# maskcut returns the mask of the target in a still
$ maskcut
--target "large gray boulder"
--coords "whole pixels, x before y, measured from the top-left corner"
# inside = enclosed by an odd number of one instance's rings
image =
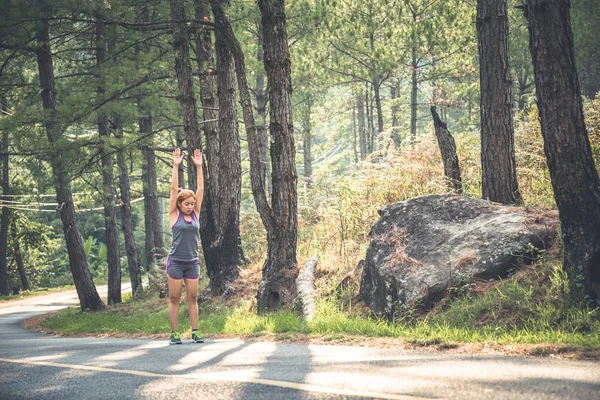
[[[459,275],[466,277],[494,278],[507,276],[518,264],[523,264],[540,250],[548,248],[557,235],[558,215],[555,211],[509,207],[487,201],[453,195],[432,195],[400,202],[384,207],[378,211],[381,217],[372,228],[370,234],[371,241],[364,261],[359,295],[374,313],[391,319],[401,313],[409,305],[420,303],[426,305],[443,297],[449,286],[456,282]]]

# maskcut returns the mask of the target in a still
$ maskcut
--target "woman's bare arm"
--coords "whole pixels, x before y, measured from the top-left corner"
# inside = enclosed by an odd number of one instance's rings
[[[199,215],[203,198],[204,186],[203,172],[202,165],[202,154],[200,150],[196,149],[192,158],[193,161],[196,166],[197,172],[197,181],[196,200],[194,205],[194,209],[197,215]]]
[[[177,218],[177,198],[179,189],[178,182],[178,169],[184,157],[181,154],[181,150],[178,148],[173,151],[173,165],[171,182],[171,186],[169,208],[168,212],[170,219]],[[174,221],[171,221],[171,225],[172,225]]]

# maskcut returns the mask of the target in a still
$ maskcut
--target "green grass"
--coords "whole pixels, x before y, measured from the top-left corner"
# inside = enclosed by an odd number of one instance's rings
[[[309,325],[312,334],[351,334],[372,337],[386,337],[399,338],[411,343],[429,343],[434,344],[446,342],[477,343],[485,343],[492,342],[500,344],[547,344],[576,345],[586,349],[600,349],[600,323],[591,315],[584,321],[596,330],[592,332],[570,331],[544,325],[533,319],[534,324],[522,327],[497,325],[487,325],[479,327],[468,321],[474,321],[474,312],[469,309],[469,303],[462,301],[453,306],[450,313],[437,316],[433,318],[427,317],[406,323],[393,323],[380,319],[366,318],[356,315],[347,315],[340,310],[335,311],[330,303],[322,303],[316,318]],[[463,311],[462,315],[458,316],[460,307]],[[446,315],[452,315],[454,319],[450,318],[446,319]]]
[[[200,309],[200,318],[199,329],[206,334],[225,334],[248,335],[266,334],[289,333],[309,333],[309,329],[305,321],[292,312],[288,311],[279,311],[271,314],[259,315],[253,312],[248,311],[248,305],[244,304],[233,309],[227,309],[221,305],[215,306],[205,306]]]
[[[382,338],[394,338],[419,346],[437,345],[441,348],[452,348],[458,343],[511,345],[516,344],[540,344],[566,346],[583,351],[600,349],[600,315],[598,309],[591,308],[577,300],[575,293],[571,293],[564,274],[556,268],[547,266],[545,271],[526,274],[516,274],[514,278],[502,281],[482,294],[465,291],[458,297],[444,301],[426,315],[401,318],[395,322],[363,315],[351,310],[345,302],[333,296],[320,300],[313,321],[307,322],[293,311],[282,311],[261,315],[251,311],[249,303],[243,302],[236,307],[227,307],[219,302],[200,305],[200,329],[206,336],[237,335],[250,337],[287,335],[329,338],[335,340],[347,337]],[[107,334],[126,333],[148,335],[165,334],[169,333],[167,303],[151,297],[146,299],[127,300],[121,305],[112,306],[101,312],[82,312],[74,308],[58,312],[45,321],[45,327],[68,334]],[[190,329],[185,302],[179,312],[180,331],[186,332]]]
[[[594,332],[570,331],[550,326],[532,318],[533,326],[523,326],[519,328],[514,326],[491,325],[479,327],[466,324],[467,319],[462,320],[460,324],[454,324],[439,317],[420,320],[414,323],[391,323],[381,319],[367,318],[357,315],[349,315],[340,310],[335,310],[336,306],[329,301],[322,301],[315,318],[309,324],[293,312],[282,312],[260,315],[246,311],[245,306],[227,310],[221,307],[203,307],[200,313],[200,329],[204,335],[228,335],[259,336],[281,334],[301,334],[313,336],[329,336],[341,338],[350,335],[371,338],[383,337],[396,338],[418,345],[445,344],[454,342],[465,343],[525,344],[549,344],[574,346],[586,350],[600,349],[600,325],[596,323]],[[167,308],[165,304],[162,309],[151,309],[137,308],[122,312],[117,305],[101,312],[82,312],[74,308],[58,312],[45,321],[45,327],[68,334],[107,334],[124,333],[148,335],[165,334],[169,332]],[[190,328],[186,308],[183,304],[179,313],[180,330],[186,333]]]
[[[148,300],[134,301],[128,295],[123,298],[125,303],[118,305],[108,306],[105,310],[96,312],[90,311],[81,312],[79,308],[72,307],[53,314],[44,322],[44,327],[68,334],[104,334],[119,333],[156,334],[169,332],[168,325],[164,324],[168,319],[168,311],[166,307],[162,307],[160,303]],[[179,316],[184,314],[182,309]]]

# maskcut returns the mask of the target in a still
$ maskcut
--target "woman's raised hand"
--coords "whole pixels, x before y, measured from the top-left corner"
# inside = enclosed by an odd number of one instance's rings
[[[202,166],[202,153],[200,150],[196,149],[194,152],[192,159],[195,165],[198,166]]]
[[[181,154],[181,150],[178,148],[176,148],[173,152],[173,163],[176,167],[177,166],[182,163],[183,157]]]

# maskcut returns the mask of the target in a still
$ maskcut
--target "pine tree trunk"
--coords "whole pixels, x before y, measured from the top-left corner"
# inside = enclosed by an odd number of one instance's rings
[[[372,83],[374,90],[375,107],[377,114],[378,130],[378,135],[382,133],[384,129],[383,114],[381,100],[380,90],[381,82],[379,78],[376,78]]]
[[[122,117],[118,112],[112,112],[112,124],[115,137],[118,141],[120,145],[116,155],[119,172],[119,183],[120,195],[121,215],[123,234],[129,274],[133,296],[142,291],[142,279],[140,271],[140,261],[134,236],[134,230],[132,221],[130,187],[129,174],[126,159],[126,149],[122,147],[124,143],[122,127]],[[108,49],[110,54],[116,54],[117,25],[112,24],[109,28],[109,34]],[[119,275],[120,273],[120,259],[119,261]],[[115,217],[115,226],[117,221]]]
[[[175,133],[176,147],[181,149],[184,148],[184,144],[186,141],[185,137],[186,135],[185,131],[179,128],[176,128]],[[180,188],[184,188],[186,186],[185,181],[184,163],[181,163],[178,168],[178,181]],[[195,182],[194,185],[191,189],[195,188]],[[181,106],[181,100],[180,103]]]
[[[179,88],[178,99],[182,111],[183,117],[184,132],[188,150],[187,155],[188,188],[195,191],[196,187],[196,168],[191,158],[195,149],[202,149],[200,128],[199,128],[196,101],[194,93],[191,64],[187,34],[186,14],[183,0],[170,0],[171,16],[173,23],[173,35],[172,44],[175,55],[175,69]],[[182,185],[184,180],[180,180]]]
[[[14,254],[18,272],[20,278],[21,286],[21,290],[26,291],[31,290],[27,276],[21,252],[18,243],[14,249]]]
[[[108,271],[108,289],[107,304],[113,304],[121,303],[121,275],[120,260],[116,211],[116,195],[114,187],[113,159],[109,139],[110,133],[108,115],[101,109],[98,113],[98,128],[100,143],[101,167],[103,184],[102,195],[104,210],[104,214],[106,238]],[[103,100],[105,90],[104,87],[103,66],[106,56],[106,25],[97,18],[96,27],[96,63],[98,70],[99,85],[97,89],[98,101]]]
[[[448,189],[457,194],[462,194],[462,186],[460,170],[458,157],[456,151],[456,145],[454,139],[448,130],[446,123],[441,120],[436,110],[436,106],[432,106],[431,111],[434,123],[435,133],[440,150],[443,162],[445,175],[447,179],[447,183]]]
[[[25,291],[31,290],[29,282],[25,268],[18,238],[16,223],[13,222],[11,225],[11,229],[12,235],[14,239],[14,244],[13,249],[15,262],[17,266],[17,270],[20,278],[21,285],[21,289]]]
[[[1,207],[0,228],[0,295],[9,295],[8,280],[8,265],[7,258],[9,221],[10,211],[8,207]],[[9,166],[8,143],[8,130],[3,130],[2,135],[2,139],[0,149],[3,153],[0,157],[2,165],[2,174],[1,178],[2,196],[0,197],[0,201],[6,201],[10,199],[6,197],[9,193]],[[6,98],[3,95],[0,99],[0,106],[4,112],[7,108]]]
[[[267,230],[273,229],[274,219],[273,213],[267,201],[265,187],[265,183],[263,179],[259,146],[259,142],[252,104],[249,86],[247,80],[244,54],[240,44],[234,34],[230,24],[221,9],[218,1],[211,2],[214,7],[216,19],[221,26],[219,30],[222,34],[232,52],[235,64],[235,69],[240,95],[240,102],[242,107],[243,117],[248,140],[248,144],[250,167],[251,186],[255,204],[263,224]]]
[[[108,118],[102,117],[103,121],[99,122],[99,130],[101,132],[102,160],[101,158],[103,181],[103,198],[107,253],[108,273],[108,289],[107,304],[113,304],[121,303],[121,277],[120,254],[117,223],[116,208],[116,194],[114,189],[113,160],[108,147]]]
[[[145,109],[143,105],[144,94],[139,94],[137,98],[138,111],[140,116],[138,120],[139,132],[141,141],[142,165],[142,190],[144,198],[145,260],[145,265],[146,271],[150,271],[153,265],[162,261],[166,252],[163,235],[163,224],[157,187],[156,162],[154,149],[153,126],[153,120],[151,112]],[[148,6],[144,4],[141,7],[140,18],[142,22],[147,24],[151,22],[149,12]],[[151,41],[145,41],[143,45],[136,46],[136,55],[143,50],[147,52],[150,50]]]
[[[359,138],[360,158],[361,160],[365,160],[367,153],[367,139],[365,123],[365,98],[363,92],[361,91],[357,98],[357,107],[358,129]]]
[[[119,115],[115,115],[113,119],[115,127],[115,138],[119,140],[121,147],[117,153],[117,163],[119,170],[119,182],[121,211],[122,223],[126,254],[128,263],[128,268],[132,290],[132,296],[143,290],[139,258],[137,248],[135,241],[131,209],[130,184],[129,176],[124,145],[122,127]]]
[[[156,180],[152,181],[151,176],[151,169],[155,169],[154,158],[154,151],[148,145],[148,141],[141,145],[142,159],[142,191],[144,198],[144,229],[145,235],[144,239],[145,253],[145,265],[146,271],[149,271],[156,262],[155,251],[155,244],[153,220],[153,215],[156,210],[154,203],[155,198],[153,198],[151,190],[153,185],[156,190]],[[143,127],[145,118],[140,118],[138,123],[140,131],[140,135],[143,135]],[[151,157],[152,161],[148,161]]]
[[[239,155],[237,165],[229,165],[224,162],[236,155],[226,153],[231,147],[222,148],[223,140],[229,139],[224,132],[219,132],[219,148],[215,151],[214,147],[209,149],[209,168],[208,173],[210,197],[204,210],[219,217],[214,220],[216,237],[213,242],[209,243],[210,238],[201,236],[203,248],[212,247],[207,253],[208,257],[207,268],[212,268],[207,271],[211,281],[211,289],[214,294],[220,294],[225,288],[225,284],[237,278],[237,266],[241,260],[239,230],[239,196],[233,203],[221,204],[220,198],[231,200],[242,174],[238,177],[228,174],[227,170],[239,168]],[[179,87],[179,94],[178,98],[182,109],[185,135],[188,148],[188,185],[191,190],[196,190],[196,168],[191,159],[192,154],[194,149],[202,149],[201,138],[197,116],[196,100],[194,94],[191,65],[187,35],[186,18],[183,0],[170,0],[171,16],[173,20],[173,47],[175,51],[175,66]],[[213,227],[206,223],[208,216],[201,216],[203,233],[211,235]],[[224,161],[213,156],[217,153],[227,155]],[[233,177],[231,182],[222,181],[221,176]],[[225,214],[225,210],[236,210],[233,215]],[[219,119],[223,108],[219,98]],[[235,264],[230,261],[233,257],[237,258]],[[211,132],[207,130],[207,143]],[[219,187],[215,190],[213,185],[217,182]],[[236,244],[230,246],[230,241]],[[216,170],[211,168],[218,166]]]
[[[306,102],[306,107],[304,112],[302,125],[303,127],[303,150],[304,172],[304,176],[307,188],[311,188],[312,174],[312,147],[311,116],[312,105],[313,101],[311,97],[309,97]]]
[[[152,185],[152,182],[150,177],[151,169],[155,168],[153,151],[149,146],[149,139],[146,139],[141,146],[142,158],[142,191],[144,198],[144,220],[145,242],[145,263],[146,271],[149,271],[156,261],[154,254],[154,231],[152,214],[153,216],[153,201],[150,189]],[[140,136],[144,135],[144,124],[147,117],[141,117],[138,121]],[[152,157],[152,161],[148,160]],[[156,187],[155,182],[153,187]]]
[[[377,114],[377,133],[373,132],[373,138],[372,136],[373,144],[373,150],[376,151],[377,159],[379,160],[383,157],[382,150],[383,150],[380,146],[380,141],[381,135],[383,131],[383,115],[381,103],[380,86],[380,82],[379,78],[375,78],[372,82],[374,92],[375,110]]]
[[[63,226],[70,266],[80,303],[81,310],[98,310],[104,308],[104,304],[101,300],[91,279],[89,269],[85,255],[81,238],[76,219],[70,184],[69,175],[65,161],[61,153],[58,142],[62,140],[63,130],[59,123],[56,100],[56,93],[48,27],[48,19],[43,17],[38,24],[36,31],[37,46],[36,51],[40,85],[40,94],[42,99],[44,112],[44,125],[51,148],[49,150],[50,159],[57,197],[58,209]],[[47,14],[47,9],[42,11]]]
[[[482,174],[482,198],[495,202],[506,204],[517,204],[523,202],[517,184],[512,113],[512,83],[510,75],[508,44],[508,0],[477,0],[477,17],[476,22],[480,62],[481,118],[481,152]]]
[[[215,73],[215,65],[211,35],[211,30],[200,23],[210,20],[210,14],[208,0],[195,0],[196,46],[196,58],[199,71],[201,75],[200,80],[200,98],[203,111],[204,122],[203,127],[206,143],[204,155],[207,162],[204,175],[205,186],[204,197],[200,218],[200,227],[202,248],[208,276],[218,279],[219,273],[219,249],[213,245],[217,239],[218,201],[220,172],[219,167],[220,159],[218,126],[219,112],[219,105],[217,93],[217,77]],[[215,285],[217,291],[219,285]]]
[[[416,142],[417,120],[418,94],[418,83],[417,74],[418,62],[417,58],[416,49],[414,48],[412,49],[411,70],[411,94],[410,129],[410,142],[413,146]]]
[[[352,117],[353,139],[353,143],[354,163],[358,163],[359,159],[358,146],[358,136],[357,132],[358,130],[357,125],[356,106],[352,106]]]
[[[296,255],[297,237],[297,176],[295,164],[295,152],[292,115],[291,65],[288,47],[284,1],[258,0],[261,13],[264,45],[264,62],[269,84],[270,124],[270,134],[272,138],[271,153],[273,187],[271,201],[274,218],[273,229],[267,230],[268,253],[257,295],[258,310],[275,309],[282,305],[289,306],[296,296],[295,279],[297,263]]]
[[[367,152],[371,154],[374,150],[373,141],[374,134],[373,136],[373,122],[372,103],[371,99],[369,95],[370,91],[369,90],[369,83],[365,83],[365,105],[366,127],[366,131],[365,138],[367,146]]]
[[[142,178],[144,202],[145,251],[146,255],[146,270],[149,271],[152,265],[164,256],[164,246],[162,216],[160,211],[159,198],[157,187],[156,164],[155,155],[153,147],[152,128],[152,116],[139,117],[139,126],[140,136],[146,137],[141,147],[142,155]]]
[[[259,145],[261,168],[261,173],[267,195],[271,192],[271,169],[269,164],[268,151],[269,134],[266,122],[267,120],[267,108],[268,100],[267,89],[265,83],[265,75],[262,68],[257,68],[256,75],[256,82],[254,91],[256,102],[257,126],[256,124]],[[259,18],[257,25],[257,33],[258,37],[256,58],[260,66],[264,64],[263,37],[262,23]]]
[[[234,59],[227,38],[228,23],[219,2],[211,0],[211,4],[215,18],[215,44],[217,64],[217,89],[219,105],[219,148],[222,156],[219,161],[219,184],[217,222],[218,237],[217,242],[219,247],[218,268],[211,277],[211,291],[219,294],[225,291],[226,285],[239,277],[238,267],[242,261],[242,257],[239,251],[239,218],[241,195],[241,162],[238,121],[236,100]]]
[[[263,268],[263,275],[257,295],[257,304],[260,311],[277,308],[283,305],[289,306],[296,295],[295,283],[296,267],[295,257],[296,247],[296,188],[297,178],[295,173],[293,136],[291,116],[291,86],[289,56],[285,31],[285,16],[283,12],[283,2],[271,5],[269,0],[265,3],[260,3],[265,41],[265,64],[271,88],[278,87],[275,96],[271,90],[270,100],[271,108],[271,131],[274,141],[271,151],[273,178],[272,208],[268,204],[261,172],[258,138],[246,72],[244,53],[220,7],[219,0],[211,0],[216,23],[221,25],[219,29],[233,54],[243,114],[248,140],[250,159],[252,192],[257,209],[267,232],[268,256]],[[283,77],[275,76],[273,68],[283,73]],[[273,49],[277,49],[276,56],[272,53]]]
[[[392,116],[392,122],[391,137],[394,144],[394,149],[399,149],[401,145],[401,139],[399,134],[398,119],[398,112],[399,108],[398,103],[394,102],[391,108]],[[391,87],[390,94],[391,100],[393,101],[397,99],[397,90],[395,82]]]
[[[594,293],[593,284],[600,284],[600,181],[593,159],[583,114],[581,95],[575,63],[573,37],[570,22],[570,2],[566,0],[527,0],[527,14],[539,112],[546,157],[560,219],[564,250],[564,267],[576,284],[582,286],[586,294],[595,298],[600,297],[600,293]]]

